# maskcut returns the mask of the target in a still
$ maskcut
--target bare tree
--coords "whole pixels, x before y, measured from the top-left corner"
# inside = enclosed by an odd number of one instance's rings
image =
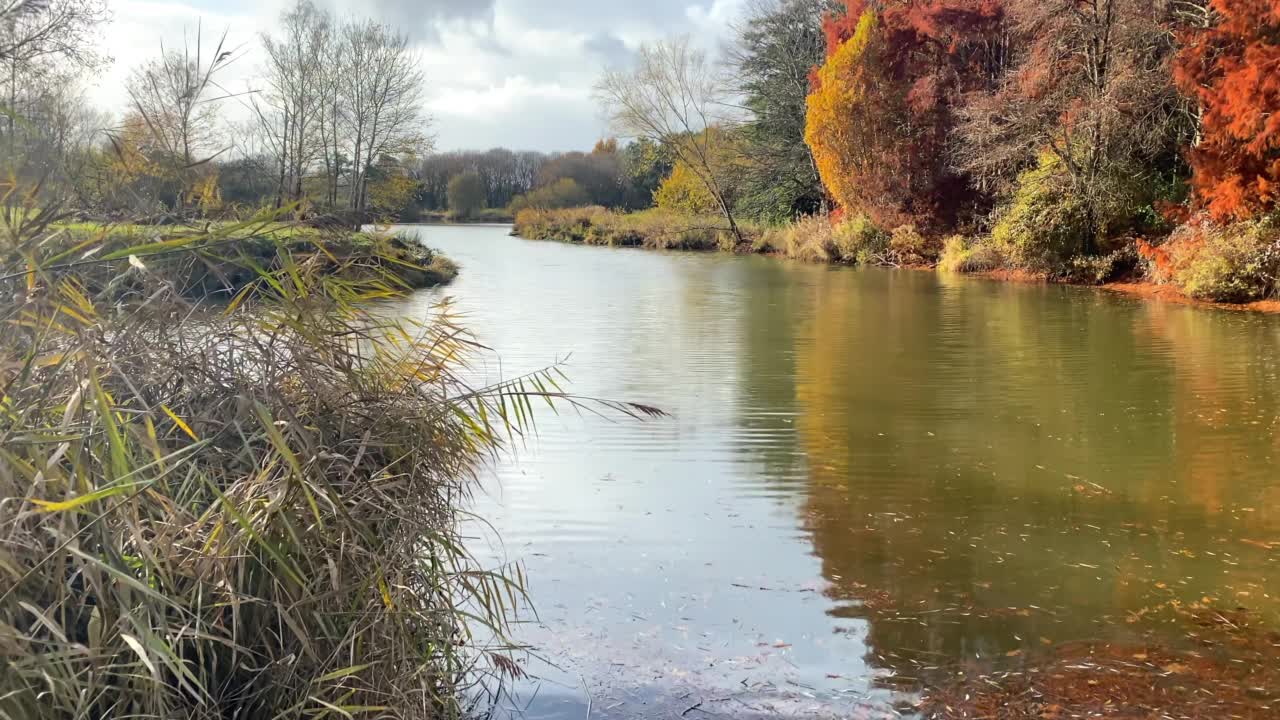
[[[326,79],[325,64],[331,54],[333,31],[329,15],[319,10],[308,0],[299,0],[292,8],[282,13],[276,36],[263,33],[262,42],[268,59],[265,71],[266,90],[260,103],[256,98],[252,103],[256,115],[273,137],[271,143],[278,160],[277,208],[287,199],[297,202],[303,198],[303,180],[312,164],[323,154],[322,120],[326,109]]]
[[[65,75],[68,69],[78,72],[101,64],[102,55],[95,47],[97,31],[109,16],[104,0],[0,0],[0,60],[4,67],[6,91],[6,132],[10,158],[17,158],[18,118],[25,115],[26,104],[24,94],[31,97],[29,90],[49,87],[40,81],[54,72]]]
[[[383,24],[365,20],[344,25],[340,34],[341,61],[338,95],[350,136],[351,160],[350,207],[358,213],[365,208],[369,171],[386,155],[424,154],[432,142],[426,131],[428,122],[420,112],[424,78],[416,55],[409,46],[407,36]]]
[[[735,217],[727,180],[723,172],[723,157],[731,141],[729,130],[740,121],[739,114],[730,103],[731,89],[700,49],[693,47],[687,35],[640,47],[632,70],[608,70],[596,85],[596,97],[608,114],[615,132],[629,138],[646,138],[668,147],[707,188],[735,236],[741,241],[742,234]]]

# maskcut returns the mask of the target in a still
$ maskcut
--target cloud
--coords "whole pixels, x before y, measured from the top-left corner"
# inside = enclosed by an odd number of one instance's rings
[[[434,132],[442,149],[483,148],[503,145],[540,150],[588,149],[606,131],[590,93],[602,69],[627,65],[636,47],[673,34],[691,34],[702,47],[715,50],[746,0],[380,0],[312,0],[342,17],[370,16],[408,34],[419,53],[426,78],[425,109],[436,121]],[[191,35],[199,21],[210,49],[213,35],[228,29],[228,42],[240,49],[239,59],[219,79],[233,93],[254,88],[262,59],[256,36],[270,29],[281,11],[296,0],[108,0],[116,20],[103,31],[106,49],[117,61],[92,80],[91,97],[96,104],[119,114],[126,106],[124,82],[132,68],[158,52],[161,40],[169,47],[182,43],[184,26]],[[225,102],[226,115],[235,116],[239,100]]]
[[[591,54],[604,60],[607,67],[624,67],[629,65],[634,55],[634,51],[620,38],[610,32],[600,32],[587,39],[584,48]]]
[[[366,2],[355,0],[326,0],[339,14],[368,15],[406,33],[412,41],[419,43],[437,42],[442,26],[457,23],[485,28],[492,25],[497,0],[373,0]]]

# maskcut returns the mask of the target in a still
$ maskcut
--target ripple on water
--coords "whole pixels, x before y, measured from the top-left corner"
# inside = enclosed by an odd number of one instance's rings
[[[403,310],[421,316],[446,292],[480,339],[499,354],[476,359],[478,383],[530,372],[566,356],[574,393],[657,404],[672,417],[643,424],[584,415],[539,413],[539,431],[494,471],[473,507],[494,529],[476,529],[477,550],[494,561],[523,562],[539,617],[516,632],[555,665],[526,660],[542,683],[515,688],[533,717],[580,718],[590,695],[593,717],[677,716],[692,707],[737,717],[888,715],[894,703],[913,702],[912,683],[936,681],[956,668],[1008,667],[1078,638],[1178,643],[1176,608],[1248,606],[1268,628],[1280,623],[1280,481],[1280,322],[1051,286],[1025,286],[940,277],[928,273],[838,270],[754,258],[650,253],[521,241],[496,228],[430,228],[424,238],[463,264],[460,280],[443,292],[417,295]]]

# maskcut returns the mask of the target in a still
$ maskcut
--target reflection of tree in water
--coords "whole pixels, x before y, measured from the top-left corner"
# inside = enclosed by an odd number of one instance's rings
[[[827,273],[809,290],[816,296],[796,338],[798,429],[810,473],[805,519],[839,616],[869,619],[868,647],[888,669],[910,677],[925,667],[1016,655],[1048,643],[1085,638],[1130,639],[1154,627],[1145,615],[1171,600],[1251,605],[1274,616],[1279,589],[1274,554],[1242,540],[1280,540],[1280,522],[1260,512],[1276,501],[1276,371],[1273,363],[1276,323],[1237,323],[1218,313],[1141,306],[1071,289],[971,283],[951,287],[918,273]]]

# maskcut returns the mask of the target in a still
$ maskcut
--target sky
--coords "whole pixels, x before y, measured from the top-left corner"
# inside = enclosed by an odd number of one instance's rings
[[[748,0],[312,0],[339,15],[371,16],[403,31],[413,41],[426,76],[425,111],[432,119],[437,150],[480,149],[501,146],[523,150],[560,151],[588,149],[609,130],[591,98],[591,88],[605,67],[624,66],[638,45],[672,35],[687,34],[712,52],[719,48],[733,23],[738,21]],[[89,81],[88,96],[98,107],[120,113],[128,102],[123,86],[132,68],[164,47],[181,47],[185,36],[193,43],[198,28],[209,51],[224,31],[237,59],[220,76],[221,85],[234,93],[252,89],[261,61],[258,37],[293,0],[107,0],[114,19],[102,29],[105,51],[114,58]],[[225,111],[234,118],[237,100]]]

